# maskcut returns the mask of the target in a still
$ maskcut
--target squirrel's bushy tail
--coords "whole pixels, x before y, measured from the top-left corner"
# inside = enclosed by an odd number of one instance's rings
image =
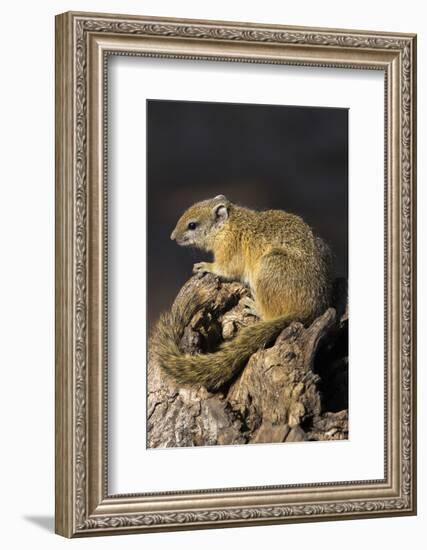
[[[210,390],[216,390],[231,379],[243,366],[245,361],[254,353],[279,334],[290,322],[295,320],[295,315],[284,316],[274,320],[260,321],[244,328],[231,340],[224,342],[215,353],[190,355],[182,353],[179,348],[179,343],[181,335],[179,328],[180,324],[174,313],[166,313],[161,316],[152,339],[152,349],[158,359],[161,366],[165,371],[180,383],[189,384],[202,384]]]

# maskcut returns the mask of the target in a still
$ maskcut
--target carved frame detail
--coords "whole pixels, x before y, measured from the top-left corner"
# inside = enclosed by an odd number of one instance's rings
[[[263,25],[77,13],[66,13],[56,17],[56,112],[57,118],[56,141],[56,230],[57,234],[56,301],[57,326],[56,395],[56,532],[68,537],[101,534],[199,528],[392,515],[414,514],[416,509],[415,346],[415,116],[416,37],[412,35],[321,29],[290,28]],[[105,407],[102,338],[102,290],[103,235],[102,182],[106,175],[101,161],[106,153],[102,130],[105,113],[105,57],[113,54],[262,63],[280,63],[327,67],[367,68],[385,71],[386,157],[388,270],[388,310],[385,314],[390,337],[387,355],[389,359],[386,440],[386,474],[385,480],[267,488],[187,492],[164,494],[109,496],[106,488]]]

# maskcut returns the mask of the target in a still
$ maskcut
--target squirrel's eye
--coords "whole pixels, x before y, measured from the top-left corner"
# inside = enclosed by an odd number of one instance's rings
[[[193,230],[196,228],[197,224],[194,222],[190,222],[188,225],[188,229]]]

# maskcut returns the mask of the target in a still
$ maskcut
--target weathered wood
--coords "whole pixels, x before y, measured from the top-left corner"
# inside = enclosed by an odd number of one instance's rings
[[[149,352],[147,415],[147,447],[164,447],[259,443],[344,439],[348,437],[348,381],[346,288],[342,280],[336,284],[334,308],[329,309],[308,327],[296,322],[287,327],[270,346],[253,354],[235,380],[219,392],[210,393],[203,387],[179,385],[160,368],[153,353]],[[210,274],[192,277],[182,288],[172,307],[185,312],[190,297],[197,295],[200,288],[211,298],[196,311],[188,312],[180,345],[183,352],[192,354],[214,352],[223,341],[231,339],[245,326],[258,321],[255,312],[248,306],[251,297],[248,288],[236,282],[224,282]]]

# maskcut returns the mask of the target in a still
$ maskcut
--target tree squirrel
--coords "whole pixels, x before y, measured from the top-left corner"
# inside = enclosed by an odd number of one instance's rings
[[[329,306],[331,290],[331,254],[328,247],[299,216],[279,210],[255,211],[233,204],[223,194],[197,203],[184,212],[170,236],[179,246],[191,246],[214,253],[214,263],[195,263],[193,271],[197,273],[209,272],[227,279],[241,281],[250,287],[256,311],[261,321],[242,329],[233,340],[224,342],[215,353],[193,355],[183,354],[178,347],[183,330],[182,321],[171,313],[161,315],[153,337],[153,349],[163,369],[180,383],[205,385],[210,390],[217,390],[237,374],[249,357],[279,334],[291,322],[297,320],[304,323],[310,323]]]

